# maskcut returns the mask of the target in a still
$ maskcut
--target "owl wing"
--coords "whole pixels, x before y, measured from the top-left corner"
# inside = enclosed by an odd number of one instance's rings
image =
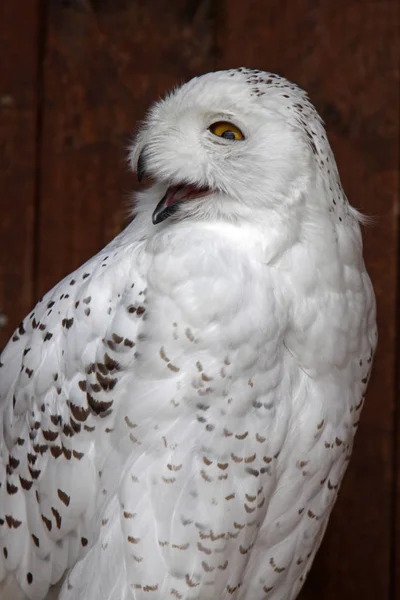
[[[104,459],[110,452],[109,434],[113,427],[121,380],[134,359],[136,337],[144,312],[139,277],[134,278],[132,258],[114,242],[44,296],[29,316],[22,321],[0,357],[0,544],[0,582],[10,570],[30,598],[43,598],[47,591],[90,546],[91,524],[101,489],[99,474]]]

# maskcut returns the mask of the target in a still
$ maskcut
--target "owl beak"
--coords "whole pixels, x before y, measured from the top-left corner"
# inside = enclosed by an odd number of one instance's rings
[[[140,153],[137,164],[137,176],[139,183],[141,182],[146,173],[146,160],[145,149],[144,147]]]
[[[211,189],[204,187],[197,187],[193,185],[181,185],[170,186],[166,193],[157,205],[153,213],[152,218],[153,224],[159,224],[170,216],[175,213],[180,204],[184,201],[199,199],[207,196],[213,193]]]
[[[177,208],[177,203],[168,204],[169,196],[170,196],[168,189],[166,193],[157,205],[152,215],[152,221],[154,225],[161,223],[175,212]]]

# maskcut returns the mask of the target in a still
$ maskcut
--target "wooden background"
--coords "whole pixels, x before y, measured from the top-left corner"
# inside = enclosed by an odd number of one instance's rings
[[[126,144],[149,103],[175,84],[208,70],[243,65],[278,72],[305,87],[325,120],[347,193],[353,205],[375,218],[375,223],[365,231],[365,254],[378,298],[380,344],[353,458],[321,550],[301,596],[302,600],[392,600],[400,598],[400,466],[398,368],[398,191],[399,96],[398,85],[398,3],[391,0],[50,0],[1,3],[0,17],[0,348],[40,295],[110,240],[125,222],[127,199],[135,181],[126,166]]]

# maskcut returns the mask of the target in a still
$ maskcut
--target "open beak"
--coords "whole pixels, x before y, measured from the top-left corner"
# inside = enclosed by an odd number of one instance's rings
[[[183,184],[169,187],[166,193],[157,205],[153,213],[152,218],[153,224],[159,224],[170,216],[175,213],[179,205],[184,201],[201,198],[207,196],[213,192],[210,189],[205,187],[197,187],[193,185],[187,185]]]
[[[175,213],[179,205],[184,201],[201,198],[207,196],[213,192],[209,187],[201,187],[189,184],[181,184],[179,185],[170,186],[163,197],[157,205],[153,213],[152,218],[153,224],[158,224],[162,222],[174,213]],[[147,170],[146,159],[146,148],[143,148],[139,156],[137,164],[137,177],[139,182],[141,182],[145,175]]]

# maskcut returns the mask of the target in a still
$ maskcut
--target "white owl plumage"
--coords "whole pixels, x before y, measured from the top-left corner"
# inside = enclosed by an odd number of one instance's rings
[[[46,295],[17,329],[0,359],[0,598],[42,600],[69,568],[59,597],[63,600],[154,600],[179,599],[293,600],[298,595],[324,533],[352,449],[376,343],[374,293],[363,262],[358,213],[347,203],[321,120],[302,89],[275,74],[242,69],[205,74],[188,82],[152,107],[137,136],[130,155],[133,166],[151,177],[151,186],[136,196],[136,218],[105,248]]]

